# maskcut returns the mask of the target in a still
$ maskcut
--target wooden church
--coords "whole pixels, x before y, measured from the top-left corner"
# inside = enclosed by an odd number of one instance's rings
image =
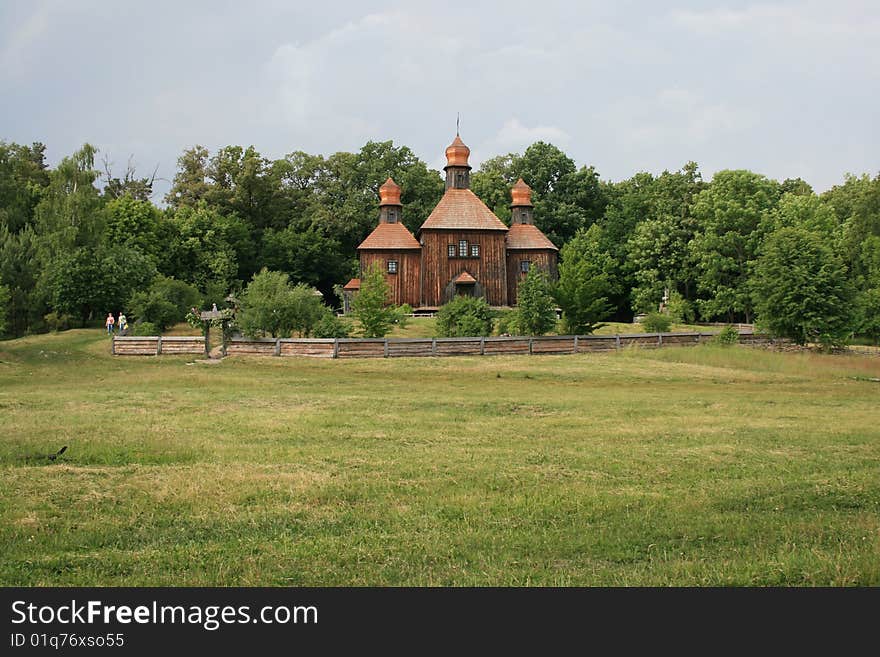
[[[520,179],[511,190],[512,223],[508,228],[470,189],[469,149],[457,135],[446,151],[446,189],[443,197],[424,222],[415,237],[401,222],[401,188],[390,178],[379,188],[380,204],[379,224],[358,247],[361,274],[377,264],[381,268],[391,289],[390,302],[399,305],[406,303],[416,309],[427,311],[434,310],[458,295],[484,297],[491,306],[515,306],[518,281],[532,268],[539,268],[556,279],[558,249],[534,224],[530,188]],[[355,278],[344,287],[347,309],[352,295],[359,289],[361,279]]]

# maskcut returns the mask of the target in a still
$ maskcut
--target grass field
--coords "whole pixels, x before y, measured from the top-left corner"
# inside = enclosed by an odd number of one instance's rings
[[[771,353],[743,348],[694,347],[571,356],[361,360],[230,358],[211,366],[183,357],[111,358],[107,338],[90,329],[0,343],[0,585],[880,585],[880,358]],[[69,450],[54,463],[39,457],[67,444]]]

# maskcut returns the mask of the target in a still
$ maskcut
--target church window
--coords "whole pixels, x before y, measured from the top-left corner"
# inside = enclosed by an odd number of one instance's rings
[[[396,274],[398,270],[398,261],[394,260],[389,260],[387,263],[387,267],[388,273]]]
[[[465,240],[459,240],[459,257],[467,257],[468,253],[468,242]]]
[[[480,257],[480,248],[478,244],[471,244],[470,251],[471,257],[476,258]]]
[[[389,210],[388,213],[388,219],[389,223],[396,223],[397,219],[396,212],[395,210]]]
[[[530,261],[524,260],[520,262],[520,269],[522,273],[526,273],[529,271],[530,265]]]
[[[454,244],[449,244],[448,247],[448,257],[452,258],[455,257],[456,253],[456,248]]]

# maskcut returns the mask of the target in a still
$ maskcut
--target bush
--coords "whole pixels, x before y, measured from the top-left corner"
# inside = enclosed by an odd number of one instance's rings
[[[495,335],[510,335],[516,332],[515,319],[515,311],[505,310],[503,311],[496,311],[495,328]]]
[[[351,323],[347,320],[338,316],[328,309],[324,316],[318,321],[313,330],[314,337],[319,338],[345,338],[349,337],[352,331]]]
[[[360,288],[352,300],[352,314],[360,321],[363,336],[367,338],[382,338],[386,336],[395,322],[399,320],[399,310],[387,302],[391,289],[385,279],[385,275],[381,267],[375,264],[362,274]]]
[[[441,307],[437,315],[436,329],[438,337],[484,337],[491,334],[493,326],[493,318],[491,309],[485,299],[465,296],[457,296],[449,302]]]
[[[736,344],[739,339],[739,334],[735,327],[728,325],[717,334],[713,339],[713,343],[726,346]]]
[[[135,319],[154,324],[162,331],[171,326],[184,320],[189,310],[200,303],[200,295],[197,289],[186,282],[163,276],[158,276],[151,284],[147,290],[136,292],[131,296],[128,304],[129,312]]]
[[[74,318],[69,314],[54,312],[50,312],[44,316],[44,320],[48,329],[48,330],[56,332],[66,330],[70,328]]]
[[[543,335],[556,327],[557,319],[554,299],[551,292],[551,284],[546,274],[535,267],[519,282],[517,296],[517,308],[515,312],[515,325],[522,334],[536,336]]]
[[[162,334],[158,327],[153,322],[136,322],[133,326],[132,335],[139,336],[156,336]]]
[[[291,286],[287,274],[264,269],[255,275],[240,298],[241,306],[236,321],[244,334],[250,337],[262,337],[268,333],[273,337],[288,337],[295,331],[304,337],[309,337],[317,325],[329,311],[313,288],[303,284]]]
[[[664,333],[669,331],[672,324],[672,319],[667,315],[656,312],[652,312],[647,314],[641,322],[646,332],[653,333]]]
[[[685,299],[681,294],[676,291],[672,291],[669,296],[667,307],[670,318],[677,323],[692,324],[695,318],[695,309],[692,303]]]

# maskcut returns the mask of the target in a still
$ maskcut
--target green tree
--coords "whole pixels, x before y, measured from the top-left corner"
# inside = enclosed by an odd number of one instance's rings
[[[292,226],[282,230],[269,229],[263,234],[262,260],[269,269],[286,272],[294,282],[307,284],[316,287],[325,294],[332,293],[334,284],[349,277],[354,269],[352,260],[343,257],[341,247],[337,241],[326,237],[313,228],[303,231],[297,230]]]
[[[221,289],[228,292],[239,274],[239,256],[251,250],[250,235],[245,225],[234,216],[228,217],[221,214],[202,201],[194,207],[184,205],[176,210],[169,210],[169,219],[175,234],[175,239],[169,246],[172,273],[178,278],[194,284],[203,292],[207,293],[209,289]]]
[[[250,337],[261,337],[268,334],[274,337],[288,337],[292,329],[294,311],[293,304],[292,291],[287,275],[281,272],[270,271],[265,268],[253,276],[240,298],[240,304],[236,319],[244,334]]]
[[[126,194],[107,203],[105,210],[106,219],[105,238],[109,243],[139,250],[143,254],[153,259],[160,271],[168,270],[168,246],[174,242],[175,233],[173,228],[154,205],[147,200],[139,200]]]
[[[458,295],[439,309],[436,320],[436,331],[438,337],[456,337],[487,336],[491,334],[493,326],[493,313],[485,299],[481,297],[473,297]]]
[[[826,346],[836,346],[844,343],[854,328],[853,291],[843,262],[823,240],[821,236],[800,228],[783,228],[768,236],[756,265],[752,285],[758,322],[776,335],[789,338],[802,345],[814,340]]]
[[[4,285],[0,285],[0,337],[5,336],[8,328],[7,318],[11,299],[11,293],[8,287]]]
[[[178,160],[178,170],[173,180],[172,186],[165,198],[165,202],[174,209],[186,206],[195,207],[200,201],[205,200],[211,186],[207,179],[207,168],[209,153],[208,149],[200,145],[196,145],[184,151]]]
[[[601,258],[594,257],[594,247],[600,238],[601,229],[596,225],[592,225],[588,231],[580,230],[571,241],[563,247],[560,254],[559,279],[553,291],[556,301],[563,312],[563,332],[570,334],[588,334],[603,326],[602,320],[607,318],[612,310],[607,298],[611,288]]]
[[[700,229],[690,244],[698,274],[697,284],[707,297],[697,302],[704,319],[725,318],[732,323],[739,317],[750,323],[753,313],[752,296],[748,284],[755,259],[764,236],[765,217],[777,204],[779,197],[779,184],[763,176],[746,170],[716,172],[711,184],[697,195],[692,212],[698,220]]]
[[[41,143],[34,143],[31,147],[0,141],[0,227],[4,226],[13,234],[33,224],[35,209],[41,198],[43,191],[49,184],[49,174],[45,162],[45,146]]]
[[[381,338],[386,336],[390,331],[397,316],[396,309],[388,303],[390,287],[386,281],[384,273],[381,267],[374,265],[362,275],[360,288],[352,301],[352,312],[359,322],[364,338]]]
[[[520,333],[536,336],[545,334],[555,328],[557,319],[554,299],[552,293],[552,286],[546,274],[538,269],[533,269],[519,282],[517,294],[517,305],[514,323]]]
[[[130,298],[134,290],[144,288],[157,274],[151,261],[138,251],[117,246],[113,247],[80,248],[53,260],[44,273],[41,285],[50,302],[51,309],[59,314],[68,314],[79,319],[84,323],[97,317],[102,317],[108,312],[118,312]]]
[[[631,273],[633,284],[631,295],[631,308],[639,313],[657,308],[666,288],[676,292],[688,301],[694,299],[696,292],[694,265],[687,247],[697,232],[698,224],[691,212],[693,199],[704,187],[696,163],[690,161],[680,171],[672,173],[665,171],[648,183],[647,202],[642,209],[645,214],[635,224],[625,246],[626,259],[621,268]]]

